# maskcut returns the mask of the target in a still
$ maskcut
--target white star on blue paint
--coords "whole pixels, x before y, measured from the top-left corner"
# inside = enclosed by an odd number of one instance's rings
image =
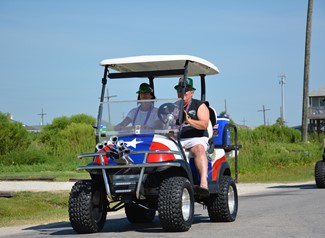
[[[136,138],[131,141],[127,142],[125,140],[125,145],[126,143],[127,147],[132,146],[130,147],[136,148],[136,145],[143,142],[144,141],[136,141]]]

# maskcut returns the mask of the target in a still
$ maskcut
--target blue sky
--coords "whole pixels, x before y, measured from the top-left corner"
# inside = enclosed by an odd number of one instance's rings
[[[308,0],[204,0],[198,1],[184,0],[144,1],[66,0],[0,0],[0,112],[13,114],[15,120],[31,125],[39,125],[41,121],[40,113],[43,108],[45,114],[44,123],[51,123],[53,118],[83,113],[96,117],[100,92],[100,82],[104,69],[98,65],[100,61],[107,58],[162,54],[184,54],[197,56],[210,61],[219,68],[221,73],[207,80],[207,98],[218,112],[224,111],[226,101],[227,111],[236,123],[257,126],[263,124],[263,113],[258,111],[265,105],[267,124],[273,124],[280,115],[281,97],[280,74],[284,73],[286,77],[284,88],[285,116],[288,126],[301,125],[306,21]],[[325,85],[325,0],[314,0],[309,92]],[[118,99],[134,99],[140,80],[122,81],[110,83],[110,94],[118,95]],[[173,87],[176,81],[162,82],[157,80],[156,93],[157,98],[176,96]]]

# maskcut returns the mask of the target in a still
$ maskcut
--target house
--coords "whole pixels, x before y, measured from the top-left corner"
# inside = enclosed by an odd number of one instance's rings
[[[15,123],[19,123],[23,125],[23,127],[25,127],[28,132],[37,133],[41,132],[42,128],[42,125],[29,126],[22,123],[18,121],[16,121],[13,119],[13,115],[12,114],[8,114],[10,118],[10,122]]]
[[[24,125],[27,131],[30,132],[37,133],[41,132],[42,128],[42,126],[40,125],[30,126]]]
[[[315,90],[310,92],[309,95],[308,120],[309,118],[309,130],[311,131],[315,131],[319,133],[321,132],[325,133],[325,86],[323,86]]]

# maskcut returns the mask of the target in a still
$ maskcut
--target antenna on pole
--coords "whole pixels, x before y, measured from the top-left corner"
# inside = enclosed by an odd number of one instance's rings
[[[281,103],[280,112],[280,116],[284,124],[285,122],[285,118],[284,101],[284,85],[286,82],[286,75],[283,73],[279,75],[280,81],[279,79],[279,83],[281,86]]]
[[[245,116],[242,121],[244,126],[247,126],[245,124],[247,120],[246,121]]]
[[[47,115],[47,114],[43,112],[43,108],[42,107],[41,113],[37,114],[38,115],[42,116],[41,117],[41,125],[43,128],[44,122],[44,116]]]
[[[225,113],[227,116],[227,102],[225,98],[224,102],[225,106]]]
[[[271,109],[265,109],[265,107],[263,104],[263,109],[262,110],[258,110],[258,112],[263,112],[264,124],[265,125],[266,125],[266,121],[265,112]]]
[[[117,97],[117,95],[114,95],[110,96],[109,93],[108,88],[106,88],[106,94],[108,95],[103,97],[107,100],[107,107],[108,113],[107,111],[108,115],[108,124],[111,124],[111,120],[110,107],[110,102],[109,104],[110,98],[115,97]]]
[[[108,123],[111,124],[111,120],[110,107],[110,103],[109,105],[110,98],[115,97],[117,97],[117,95],[113,95],[111,96],[110,97],[109,92],[107,87],[107,96],[105,98],[107,99],[108,113]]]

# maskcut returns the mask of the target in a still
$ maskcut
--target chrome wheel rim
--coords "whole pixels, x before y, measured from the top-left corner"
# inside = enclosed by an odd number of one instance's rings
[[[182,195],[182,210],[183,218],[185,221],[189,219],[190,215],[191,207],[191,201],[189,191],[186,189],[184,189]]]
[[[232,186],[230,186],[228,192],[228,207],[231,215],[232,214],[234,213],[236,204],[235,203],[235,194],[234,190]]]

